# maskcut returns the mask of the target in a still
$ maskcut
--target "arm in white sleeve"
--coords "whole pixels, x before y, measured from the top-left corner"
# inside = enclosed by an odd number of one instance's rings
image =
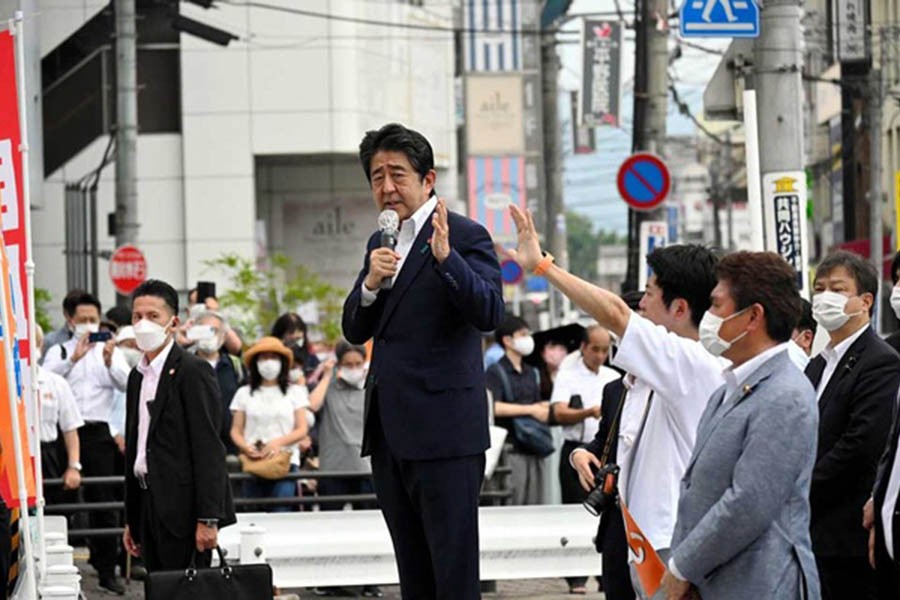
[[[373,290],[369,290],[366,286],[364,281],[360,284],[361,288],[361,296],[360,305],[363,307],[367,307],[372,305],[376,301],[378,294],[379,289]]]

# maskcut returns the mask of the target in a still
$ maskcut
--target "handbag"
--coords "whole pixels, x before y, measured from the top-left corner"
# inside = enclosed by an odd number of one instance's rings
[[[527,451],[542,458],[547,457],[555,451],[552,434],[549,425],[545,424],[530,416],[512,417],[512,435],[516,442]],[[505,400],[509,402],[514,402],[511,384],[506,373],[498,363],[491,367],[500,378],[503,389]],[[537,379],[537,371],[534,371]]]
[[[291,452],[283,449],[272,456],[255,460],[243,454],[239,456],[242,467],[242,471],[267,480],[277,480],[282,479],[288,475],[290,468]]]
[[[190,563],[187,569],[151,572],[146,575],[144,587],[146,600],[204,600],[208,599],[251,600],[274,600],[272,568],[267,564],[227,565],[221,548],[217,546],[220,563],[218,567],[195,568],[196,550],[192,555]]]

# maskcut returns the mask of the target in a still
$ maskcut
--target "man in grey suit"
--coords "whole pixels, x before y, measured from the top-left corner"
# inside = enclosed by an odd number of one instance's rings
[[[718,283],[711,295],[712,305],[700,324],[700,340],[710,352],[724,356],[734,363],[725,372],[726,384],[712,395],[699,424],[695,446],[682,483],[671,556],[662,585],[668,600],[680,600],[698,591],[702,598],[754,599],[820,599],[820,589],[814,556],[811,550],[809,492],[816,448],[818,414],[813,386],[792,364],[785,348],[802,310],[794,270],[778,254],[741,252],[726,256],[715,266]]]

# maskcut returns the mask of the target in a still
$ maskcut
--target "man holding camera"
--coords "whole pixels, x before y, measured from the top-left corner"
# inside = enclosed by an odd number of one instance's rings
[[[73,299],[73,314],[74,336],[66,342],[52,346],[47,350],[43,365],[45,369],[64,377],[70,386],[85,424],[79,430],[80,455],[81,463],[68,466],[81,470],[84,477],[115,476],[115,462],[118,451],[109,426],[115,402],[115,390],[124,391],[130,369],[121,350],[117,349],[110,333],[99,331],[101,316],[101,304],[92,294],[84,293]],[[111,535],[90,539],[90,563],[98,571],[100,587],[112,593],[124,594],[124,588],[114,575],[117,552],[117,539]],[[87,502],[111,502],[115,500],[113,487],[96,485],[84,487],[84,497]],[[118,526],[115,511],[90,511],[89,516],[90,528],[114,528]]]
[[[619,494],[654,549],[666,560],[674,529],[680,481],[693,448],[697,425],[709,397],[723,382],[722,370],[727,363],[710,354],[699,342],[698,327],[702,316],[710,304],[709,295],[716,283],[714,272],[716,257],[708,249],[694,245],[682,245],[659,248],[648,256],[648,264],[653,271],[640,304],[640,314],[632,311],[617,294],[584,281],[553,264],[553,257],[541,251],[532,216],[513,206],[511,210],[518,232],[517,261],[526,269],[543,276],[620,340],[613,364],[629,372],[625,382],[628,390],[620,417],[618,444]],[[582,486],[587,490],[595,488],[594,471],[602,467],[599,457],[585,448],[571,453],[570,462],[578,472]]]

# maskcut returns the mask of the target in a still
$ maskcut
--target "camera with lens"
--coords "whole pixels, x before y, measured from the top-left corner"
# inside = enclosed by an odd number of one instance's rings
[[[620,469],[618,465],[610,463],[599,469],[595,475],[595,486],[583,502],[585,509],[594,516],[599,516],[616,505],[618,494],[617,484]]]

